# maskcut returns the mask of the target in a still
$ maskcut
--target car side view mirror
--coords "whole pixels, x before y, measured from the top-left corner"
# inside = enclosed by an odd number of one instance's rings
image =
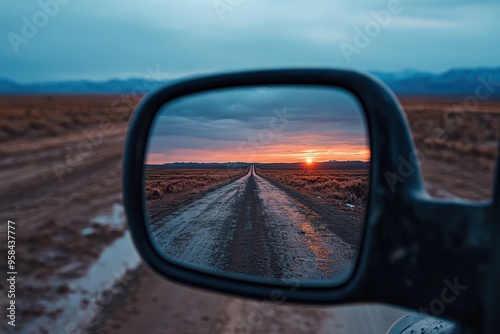
[[[133,114],[125,148],[123,171],[123,197],[133,240],[144,261],[163,277],[180,283],[239,296],[272,301],[317,304],[376,302],[396,305],[452,320],[474,330],[485,331],[499,322],[496,315],[500,312],[500,289],[495,282],[500,276],[500,189],[497,175],[494,198],[484,203],[433,199],[424,190],[419,161],[406,118],[395,96],[377,79],[354,71],[321,69],[255,71],[196,77],[172,83],[148,95]]]

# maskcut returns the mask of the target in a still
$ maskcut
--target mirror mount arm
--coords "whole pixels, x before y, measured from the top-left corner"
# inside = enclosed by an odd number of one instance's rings
[[[498,313],[487,315],[488,310],[499,310],[498,298],[491,298],[499,292],[497,279],[500,274],[498,270],[499,256],[493,254],[500,254],[498,225],[488,213],[494,204],[488,202],[474,203],[457,200],[453,201],[435,200],[425,193],[416,194],[407,206],[403,205],[398,209],[383,210],[377,218],[378,223],[373,224],[370,249],[366,251],[373,254],[368,261],[367,276],[372,286],[365,294],[371,294],[374,301],[383,301],[417,310],[420,312],[453,320],[476,329],[485,326],[489,319],[497,321]],[[400,217],[395,216],[399,210]],[[393,224],[394,220],[400,223]]]
[[[496,165],[496,171],[494,187],[493,192],[493,202],[497,210],[497,215],[500,215],[500,138],[498,144],[498,149]],[[500,218],[498,221],[500,222]]]

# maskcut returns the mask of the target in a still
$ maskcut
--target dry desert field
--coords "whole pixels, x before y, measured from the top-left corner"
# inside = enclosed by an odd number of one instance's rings
[[[369,170],[327,170],[307,169],[299,170],[276,170],[262,169],[258,170],[258,174],[269,180],[299,192],[314,199],[336,207],[345,208],[347,204],[362,208],[366,206],[368,195],[368,190]]]
[[[200,197],[204,193],[222,186],[246,174],[248,170],[246,168],[236,169],[218,169],[214,168],[206,169],[193,169],[175,168],[171,169],[155,168],[146,168],[145,173],[146,195],[148,208],[148,212],[150,219],[167,214],[179,207]]]
[[[111,244],[125,235],[126,228],[121,201],[121,161],[125,132],[134,106],[115,108],[124,97],[116,96],[0,96],[0,208],[3,221],[12,220],[16,222],[16,240],[18,259],[18,279],[19,293],[16,297],[20,324],[36,323],[37,332],[50,329],[64,316],[65,304],[59,302],[73,296],[80,299],[72,302],[83,309],[95,298],[80,291],[76,294],[71,284],[76,280],[85,278],[93,264]],[[401,101],[407,115],[420,156],[426,186],[430,193],[439,197],[457,197],[475,200],[490,198],[500,133],[500,102],[486,102],[474,108],[466,107],[461,98],[436,97],[402,97]],[[333,201],[352,201],[360,204],[366,201],[366,193],[360,187],[367,179],[366,174],[357,175],[358,181],[340,181],[341,175],[307,175],[302,172],[294,172],[293,181],[281,172],[269,177],[290,187]],[[113,302],[99,307],[106,311],[106,305],[114,305],[115,310],[99,312],[108,316],[98,324],[109,326],[109,331],[126,331],[128,327],[114,320],[114,314],[124,316],[126,322],[131,314],[141,320],[142,304],[155,297],[146,295],[127,300],[128,295],[135,295],[132,290],[124,297],[122,313]],[[218,296],[192,292],[200,318],[189,320],[194,327],[210,330],[212,322],[202,319]],[[155,197],[153,182],[160,182],[159,199],[170,189],[179,189],[172,180],[170,185],[162,184],[164,177],[148,173],[150,197]],[[216,176],[200,188],[202,192],[237,177],[238,173]],[[152,286],[166,283],[149,273],[147,285]],[[341,190],[352,186],[355,198],[346,199]],[[128,289],[140,289],[140,274],[135,276],[139,283],[127,285]],[[182,326],[183,314],[176,314],[172,321]],[[1,283],[0,301],[4,302],[6,285]],[[6,243],[0,243],[0,252],[7,253]],[[162,304],[164,314],[169,312],[169,304]],[[293,306],[289,308],[301,313],[301,308]],[[7,266],[3,261],[0,268],[5,272]],[[308,309],[306,313],[322,312]],[[183,308],[184,312],[190,313],[192,309]],[[6,225],[2,224],[2,234]]]

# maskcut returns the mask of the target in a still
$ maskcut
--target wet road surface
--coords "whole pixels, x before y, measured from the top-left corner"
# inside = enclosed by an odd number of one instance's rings
[[[151,228],[154,240],[157,246],[166,256],[208,271],[225,272],[283,280],[317,281],[326,280],[329,284],[341,283],[349,277],[353,269],[357,253],[357,248],[337,235],[330,216],[325,217],[289,194],[258,175],[253,165],[245,176],[227,185],[208,193],[201,198],[170,214],[153,222]],[[339,218],[348,224],[360,224],[361,217],[338,210],[335,220]]]

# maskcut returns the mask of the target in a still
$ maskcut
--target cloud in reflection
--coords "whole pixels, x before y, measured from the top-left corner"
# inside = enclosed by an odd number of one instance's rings
[[[247,88],[229,89],[194,95],[177,100],[166,106],[159,112],[152,130],[148,147],[147,163],[154,164],[173,162],[224,162],[233,161],[256,162],[302,162],[308,159],[315,161],[344,160],[369,160],[368,136],[363,112],[356,99],[348,92],[338,89],[314,87],[255,87]]]

